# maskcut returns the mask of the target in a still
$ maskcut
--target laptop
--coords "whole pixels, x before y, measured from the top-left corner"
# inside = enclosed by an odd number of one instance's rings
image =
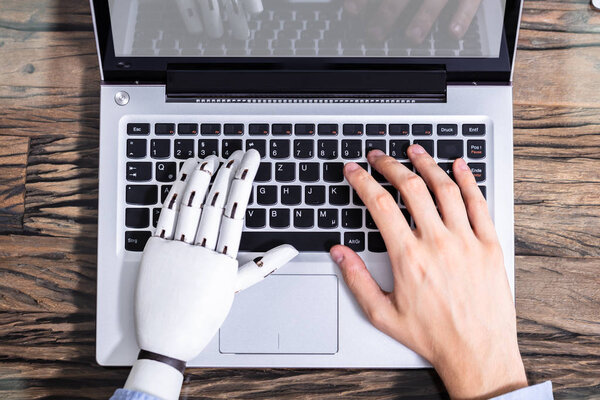
[[[96,351],[97,363],[107,366],[131,365],[138,354],[133,317],[133,296],[141,253],[155,226],[161,206],[184,159],[214,154],[224,160],[236,149],[257,149],[262,158],[246,215],[239,258],[242,263],[282,243],[294,244],[301,255],[259,284],[237,294],[229,317],[204,351],[187,365],[194,367],[280,367],[417,368],[429,366],[424,359],[374,328],[366,319],[327,253],[332,244],[342,243],[356,250],[382,288],[391,291],[393,283],[386,247],[367,209],[342,175],[343,163],[357,161],[394,196],[408,221],[415,226],[396,189],[366,163],[366,152],[377,147],[412,169],[405,151],[410,144],[420,143],[450,175],[452,160],[462,156],[468,162],[489,204],[504,253],[508,278],[514,294],[512,104],[512,75],[521,7],[521,0],[475,0],[474,18],[464,36],[458,40],[447,31],[461,2],[451,0],[420,41],[409,35],[407,29],[418,17],[422,1],[412,1],[391,23],[381,20],[380,0],[367,1],[364,9],[350,13],[343,0],[91,0],[102,77],[101,88]],[[378,38],[374,27],[388,28]]]

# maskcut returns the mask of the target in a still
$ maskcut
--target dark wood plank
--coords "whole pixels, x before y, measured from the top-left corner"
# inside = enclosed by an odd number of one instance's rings
[[[25,206],[25,181],[29,143],[28,137],[0,136],[0,233],[18,231],[22,229]]]

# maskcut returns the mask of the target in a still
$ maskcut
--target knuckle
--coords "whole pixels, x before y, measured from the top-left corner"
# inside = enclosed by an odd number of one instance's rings
[[[377,209],[381,211],[386,212],[390,211],[397,207],[397,204],[393,200],[390,194],[386,191],[387,192],[376,194],[373,199],[373,203]]]
[[[369,320],[376,328],[380,329],[386,325],[387,321],[387,317],[385,313],[381,308],[377,307],[369,307],[365,312]]]
[[[404,185],[408,190],[412,192],[417,191],[422,189],[424,185],[424,182],[421,177],[413,173],[407,177],[404,183]]]
[[[454,182],[450,181],[446,181],[440,185],[438,191],[439,189],[440,196],[454,198],[458,198],[460,195],[460,191],[458,187]]]

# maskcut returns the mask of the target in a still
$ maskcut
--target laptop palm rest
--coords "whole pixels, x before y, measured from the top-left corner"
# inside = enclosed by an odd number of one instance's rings
[[[271,275],[262,282],[237,294],[230,313],[219,333],[219,347],[221,353],[252,354],[333,354],[338,352],[338,278],[334,275]]]

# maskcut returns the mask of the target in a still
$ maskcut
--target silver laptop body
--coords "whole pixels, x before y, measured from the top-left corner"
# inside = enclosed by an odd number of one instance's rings
[[[140,256],[170,183],[184,158],[217,154],[224,159],[235,148],[256,148],[264,154],[261,179],[255,183],[239,258],[243,262],[281,242],[293,243],[302,252],[295,260],[259,284],[237,295],[228,320],[204,351],[188,365],[194,367],[302,367],[411,368],[428,367],[427,361],[377,330],[365,318],[325,249],[335,242],[355,247],[384,291],[393,289],[388,256],[364,206],[339,175],[339,166],[348,161],[364,163],[367,150],[380,147],[406,164],[403,150],[408,143],[422,143],[445,169],[455,156],[463,156],[471,166],[487,198],[504,253],[509,281],[514,292],[512,103],[511,78],[521,1],[484,0],[469,31],[480,45],[461,40],[451,46],[443,41],[441,17],[425,44],[416,48],[405,41],[373,45],[365,38],[326,36],[346,19],[342,1],[263,1],[263,13],[248,15],[249,40],[233,40],[232,17],[223,11],[223,37],[215,39],[205,33],[190,33],[194,21],[184,19],[203,9],[194,2],[154,0],[106,1],[91,0],[102,75],[101,90],[96,352],[97,363],[107,366],[131,365],[138,354],[133,317],[133,297]],[[314,47],[299,48],[304,32],[314,23],[320,30],[313,39]],[[291,46],[278,47],[288,24],[293,27]],[[257,44],[263,29],[274,37]],[[400,197],[388,183],[381,183],[397,196],[399,206],[404,208]],[[335,45],[319,47],[327,39]]]

